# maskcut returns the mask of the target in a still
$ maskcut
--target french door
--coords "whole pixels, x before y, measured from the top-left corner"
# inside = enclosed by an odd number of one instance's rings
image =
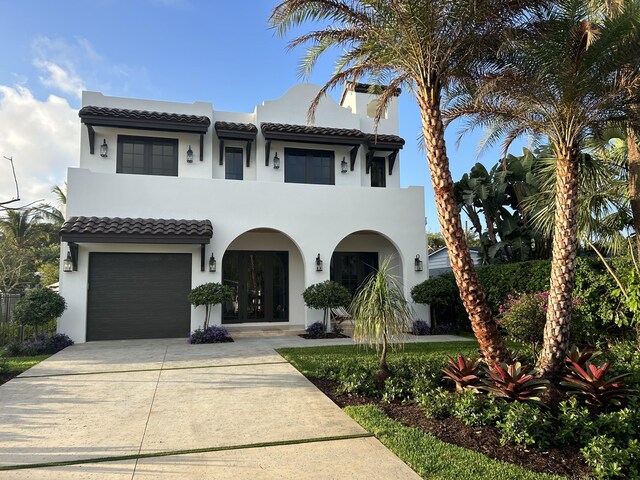
[[[227,251],[223,257],[222,268],[223,283],[231,287],[234,293],[232,301],[224,304],[222,310],[222,323],[228,324],[258,322],[288,322],[288,252],[268,251]]]

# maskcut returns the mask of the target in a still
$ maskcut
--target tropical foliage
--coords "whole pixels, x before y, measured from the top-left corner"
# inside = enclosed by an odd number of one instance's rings
[[[391,268],[392,257],[387,257],[382,262],[377,272],[371,275],[354,297],[350,308],[355,321],[354,338],[357,342],[373,345],[380,350],[379,370],[376,379],[378,384],[382,384],[390,375],[386,360],[388,347],[394,348],[404,340],[407,331],[409,331],[414,314],[405,297],[403,289],[397,277],[391,273]]]

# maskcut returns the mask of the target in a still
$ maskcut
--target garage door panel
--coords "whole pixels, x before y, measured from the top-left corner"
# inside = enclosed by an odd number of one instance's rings
[[[89,261],[89,281],[87,325],[87,340],[187,337],[190,329],[190,307],[187,298],[191,285],[191,254],[138,254],[116,253],[91,253]]]

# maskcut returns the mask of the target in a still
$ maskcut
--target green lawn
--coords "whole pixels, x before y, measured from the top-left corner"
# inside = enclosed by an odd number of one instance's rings
[[[351,345],[342,345],[340,346],[288,348],[282,348],[277,350],[282,356],[306,376],[315,377],[321,376],[324,366],[328,363],[345,360],[361,359],[371,361],[379,357],[375,349],[363,346]],[[479,355],[477,341],[461,341],[455,342],[411,343],[388,354],[389,364],[404,358],[420,358],[426,355],[441,357],[444,361],[447,355],[454,356],[461,354],[468,356]]]
[[[51,355],[38,355],[34,356],[4,357],[0,355],[0,384],[4,383],[14,377],[27,370],[33,366],[49,357]]]
[[[420,475],[423,479],[456,480],[488,479],[497,480],[542,480],[561,479],[562,477],[532,472],[521,467],[492,459],[480,453],[442,442],[434,436],[415,428],[407,427],[390,418],[377,406],[369,406],[346,407],[345,411],[364,428],[375,435],[384,445]]]

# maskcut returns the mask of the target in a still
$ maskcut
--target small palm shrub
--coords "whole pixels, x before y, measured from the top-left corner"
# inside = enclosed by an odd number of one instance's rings
[[[547,388],[549,381],[535,376],[534,372],[530,370],[529,366],[523,365],[519,362],[509,364],[504,363],[494,371],[490,370],[486,370],[487,379],[482,379],[482,389],[494,395],[511,401],[526,402],[541,402],[539,394],[543,393]]]
[[[476,388],[480,382],[479,373],[480,375],[480,360],[477,358],[473,358],[465,359],[463,355],[458,355],[457,360],[453,360],[450,356],[447,356],[449,366],[443,370],[446,379],[452,380],[456,385],[456,390],[459,391],[470,388]]]

